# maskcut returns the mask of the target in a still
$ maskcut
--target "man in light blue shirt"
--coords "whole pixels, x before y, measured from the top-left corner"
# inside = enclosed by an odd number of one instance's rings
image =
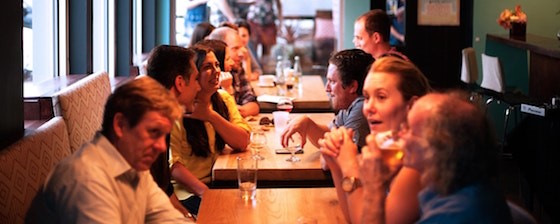
[[[141,77],[128,82],[116,89],[106,103],[101,131],[97,133],[91,142],[84,144],[82,148],[60,162],[49,175],[44,185],[34,200],[26,218],[26,223],[172,223],[179,223],[188,221],[179,211],[174,208],[166,195],[153,180],[149,170],[151,165],[158,155],[167,149],[165,138],[172,128],[173,122],[181,116],[183,112],[177,101],[171,96],[167,90],[156,81],[148,77]]]

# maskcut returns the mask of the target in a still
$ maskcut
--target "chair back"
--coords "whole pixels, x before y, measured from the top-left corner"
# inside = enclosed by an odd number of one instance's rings
[[[21,139],[15,143],[0,151],[0,223],[24,223],[24,217],[34,197],[41,188],[47,177],[50,172],[59,161],[71,154],[67,128],[65,123],[62,117],[54,117],[30,134]]]
[[[71,148],[72,152],[77,150],[85,143],[92,139],[96,131],[100,130],[101,126],[105,103],[108,97],[111,93],[111,86],[109,77],[106,71],[92,74],[68,87],[57,94],[57,98],[60,108],[59,115],[63,117],[68,127]]]
[[[527,211],[523,208],[509,201],[507,201],[508,206],[510,210],[512,217],[513,224],[536,224],[538,223],[534,217]]]
[[[478,68],[475,49],[471,47],[462,50],[462,61],[461,76],[461,80],[465,83],[470,84],[474,84],[477,82],[478,78]]]
[[[492,90],[496,92],[503,93],[504,89],[503,74],[500,62],[498,57],[490,56],[483,53],[482,56],[482,66],[483,70],[481,87]]]

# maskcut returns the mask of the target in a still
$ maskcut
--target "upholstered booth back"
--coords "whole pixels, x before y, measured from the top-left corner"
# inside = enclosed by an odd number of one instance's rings
[[[56,110],[55,115],[63,117],[67,124],[69,133],[71,150],[73,152],[79,149],[81,145],[89,141],[94,135],[96,131],[100,130],[103,116],[104,106],[108,97],[111,93],[111,85],[109,77],[106,72],[101,72],[92,74],[66,88],[57,94],[55,105],[59,105],[60,110]]]
[[[34,197],[44,182],[47,176],[54,166],[63,158],[71,154],[70,149],[70,144],[66,125],[62,117],[54,117],[46,123],[42,125],[32,133],[15,143],[0,151],[0,223],[23,223],[25,215]]]

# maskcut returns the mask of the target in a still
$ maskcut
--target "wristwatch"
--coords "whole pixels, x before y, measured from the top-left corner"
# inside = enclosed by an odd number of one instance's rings
[[[342,188],[345,192],[350,193],[357,189],[357,188],[361,187],[361,183],[358,177],[349,177],[347,176],[342,179]]]

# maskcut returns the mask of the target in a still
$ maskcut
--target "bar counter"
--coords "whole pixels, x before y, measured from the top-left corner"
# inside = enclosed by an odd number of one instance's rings
[[[501,35],[491,34],[487,34],[487,40],[507,45],[512,47],[529,51],[529,96],[548,102],[552,96],[560,96],[560,40],[552,38],[544,37],[532,34],[526,34],[525,38],[511,37],[507,34]]]

